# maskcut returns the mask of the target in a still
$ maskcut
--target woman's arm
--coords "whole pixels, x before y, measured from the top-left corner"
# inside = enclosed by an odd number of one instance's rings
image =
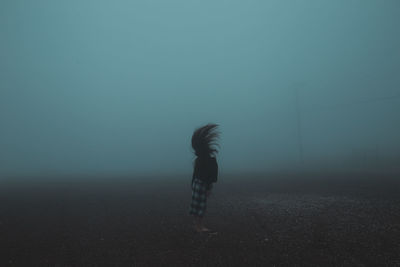
[[[213,183],[217,182],[218,176],[218,166],[217,162],[215,158],[213,158],[213,162],[210,175],[211,177],[211,182]]]

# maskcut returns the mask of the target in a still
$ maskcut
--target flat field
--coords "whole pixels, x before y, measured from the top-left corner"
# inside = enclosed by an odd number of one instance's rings
[[[327,173],[302,174],[222,175],[208,200],[208,208],[204,223],[216,233],[210,234],[196,233],[192,227],[192,219],[188,214],[191,196],[190,178],[178,177],[146,177],[38,179],[27,181],[5,180],[1,182],[0,193],[0,266],[400,266],[400,175]]]

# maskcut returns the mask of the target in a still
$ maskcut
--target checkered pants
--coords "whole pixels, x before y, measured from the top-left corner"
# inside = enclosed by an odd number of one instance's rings
[[[191,205],[190,214],[193,215],[200,217],[203,217],[205,213],[206,209],[206,202],[207,198],[206,194],[207,188],[205,183],[198,179],[194,179],[192,185],[192,200]]]

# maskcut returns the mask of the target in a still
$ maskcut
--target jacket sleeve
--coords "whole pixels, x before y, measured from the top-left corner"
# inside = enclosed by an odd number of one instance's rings
[[[192,185],[194,180],[198,174],[198,166],[195,161],[192,177]]]
[[[217,182],[218,170],[218,165],[216,161],[216,159],[215,158],[212,162],[211,166],[210,164],[209,174],[209,178],[207,184],[207,190],[211,190],[213,185],[213,183],[215,183]]]

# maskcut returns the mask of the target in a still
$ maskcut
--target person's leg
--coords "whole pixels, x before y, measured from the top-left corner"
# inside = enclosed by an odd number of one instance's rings
[[[195,216],[194,219],[194,221],[195,229],[200,232],[206,232],[210,231],[206,226],[205,228],[203,221],[203,217],[199,216]]]
[[[203,184],[201,189],[200,200],[199,207],[200,205],[200,216],[201,214],[200,223],[200,227],[201,231],[206,232],[211,231],[206,227],[204,226],[203,219],[204,215],[206,211],[207,201],[207,186],[204,184]]]
[[[194,224],[195,230],[199,231],[200,232],[202,228],[203,224],[202,226],[202,217],[198,216],[194,216]]]
[[[195,181],[195,183],[193,187],[192,196],[192,207],[191,214],[194,215],[194,225],[195,229],[199,232],[205,232],[210,230],[204,226],[203,221],[203,217],[205,213],[206,207],[207,198],[206,191],[206,186],[202,183],[197,183],[197,181]]]

